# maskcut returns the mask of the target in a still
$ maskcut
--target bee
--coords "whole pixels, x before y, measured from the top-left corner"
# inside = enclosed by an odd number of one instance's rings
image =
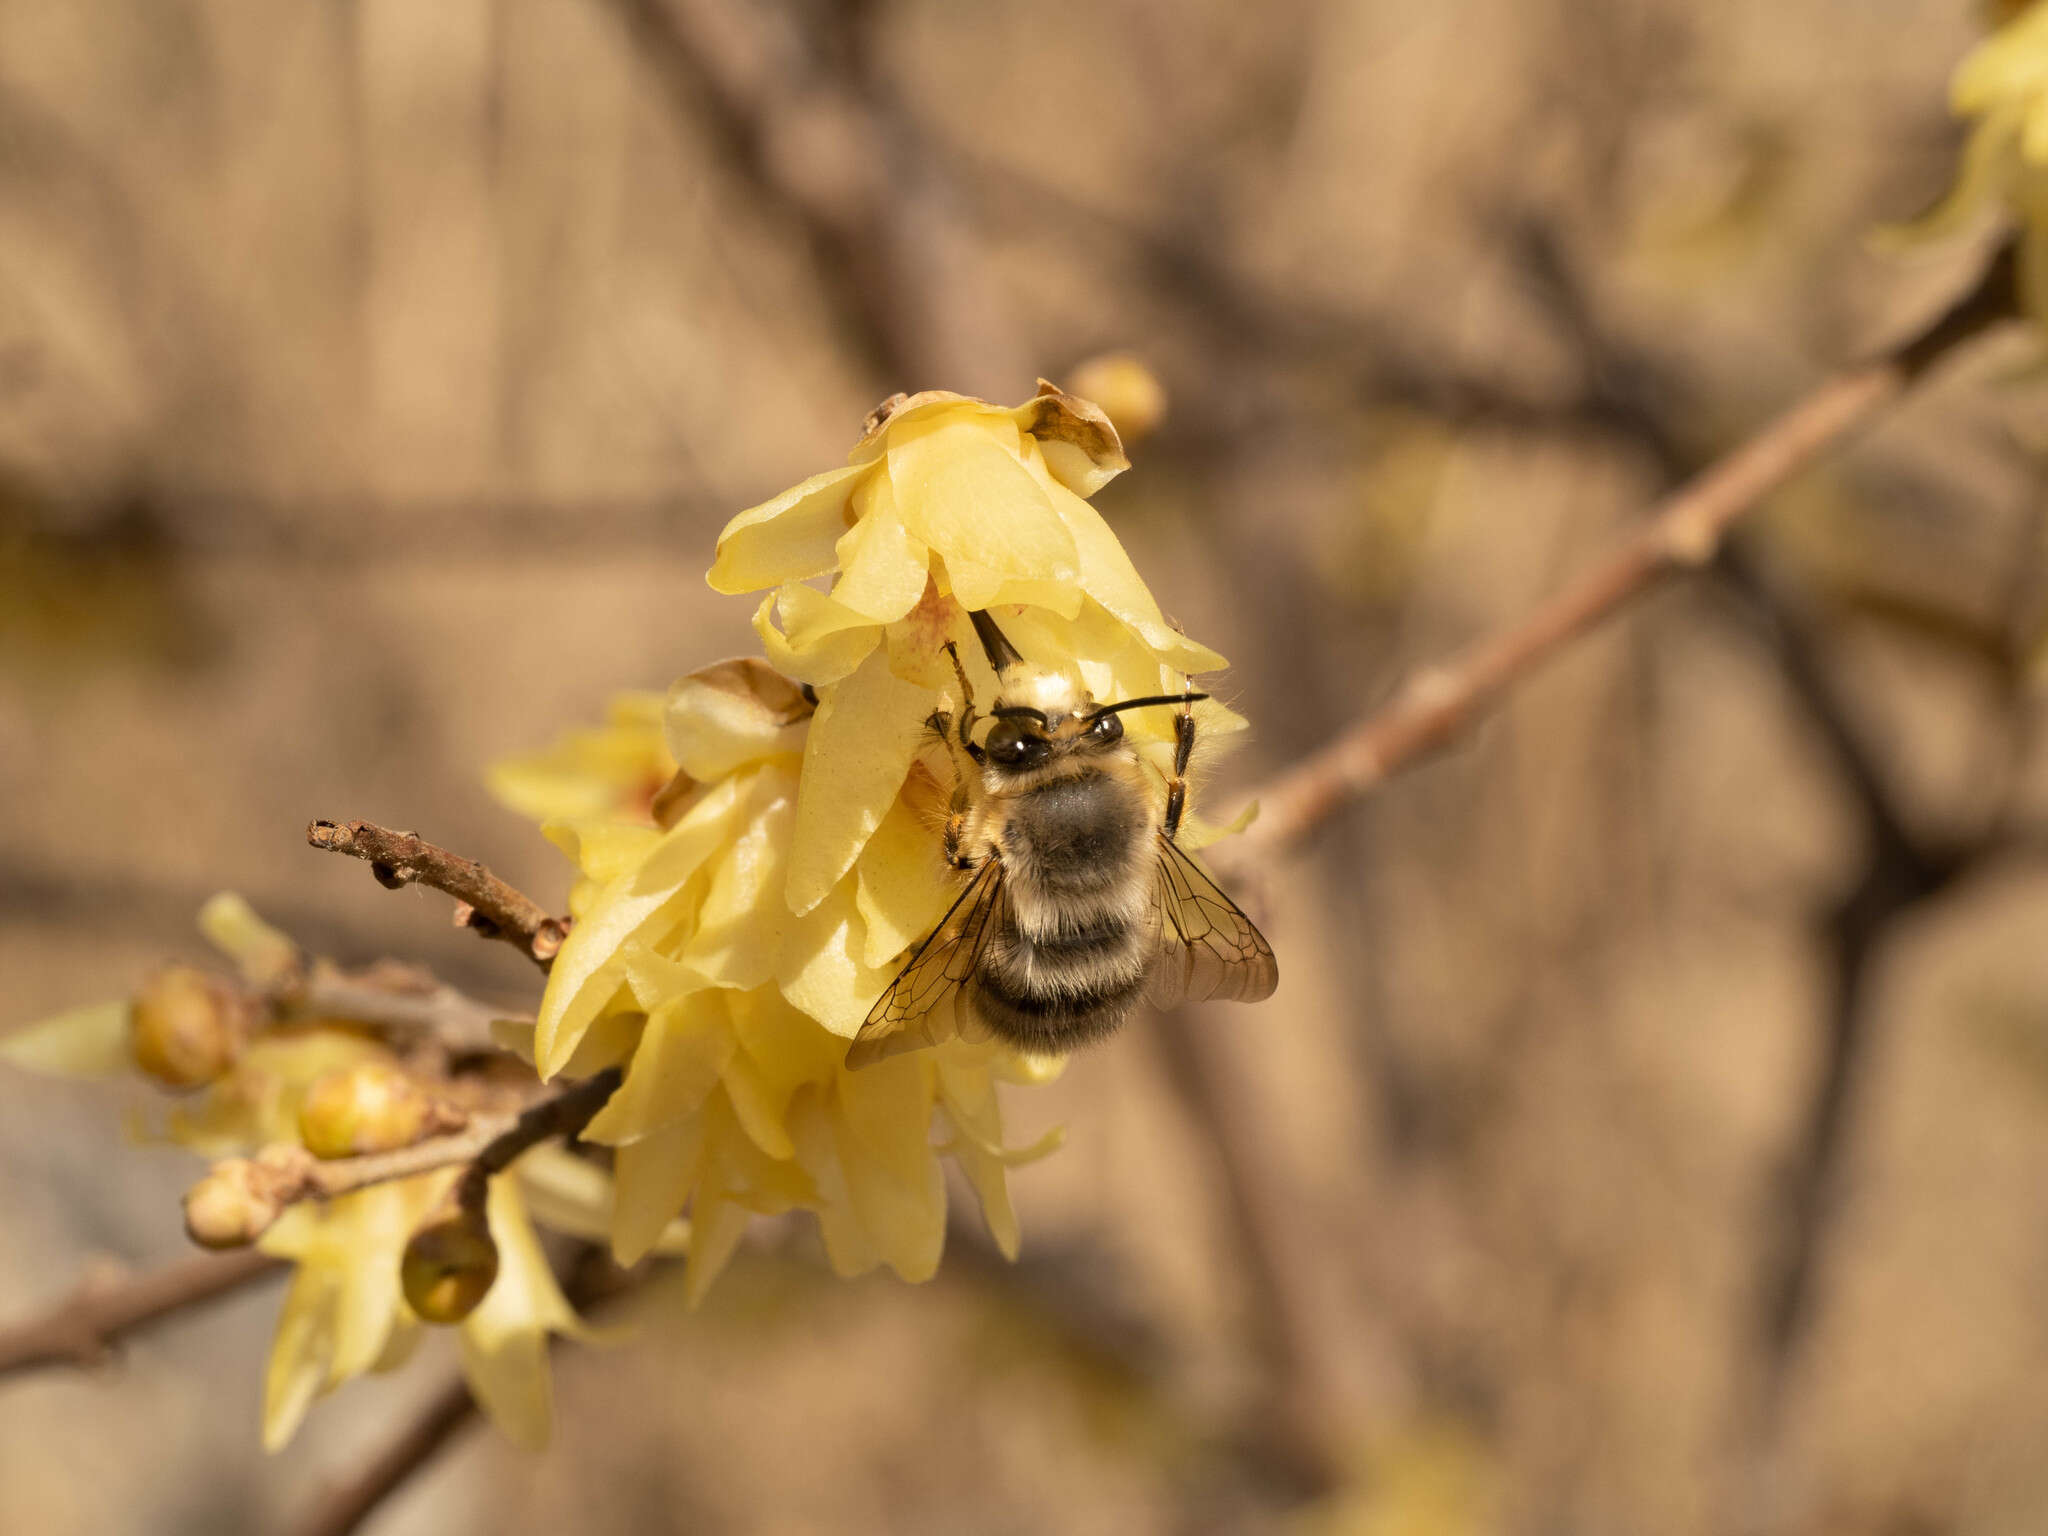
[[[973,736],[979,719],[958,652],[948,645],[963,697],[960,715],[937,711],[928,722],[954,760],[956,779],[943,836],[947,863],[966,877],[965,887],[872,1009],[846,1056],[851,1068],[951,1038],[1000,1040],[1035,1054],[1063,1052],[1114,1032],[1142,999],[1163,1007],[1183,1000],[1264,1000],[1278,982],[1274,953],[1256,927],[1177,843],[1196,728],[1191,706],[1208,695],[1190,692],[1098,703],[1064,673],[1028,665],[985,611],[970,614],[1000,686],[984,739]],[[1174,760],[1163,800],[1119,716],[1127,710],[1176,704]]]

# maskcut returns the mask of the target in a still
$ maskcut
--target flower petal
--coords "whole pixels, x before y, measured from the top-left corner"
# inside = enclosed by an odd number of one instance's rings
[[[1039,481],[1023,466],[1010,424],[951,413],[906,429],[892,429],[887,463],[896,505],[907,529],[942,557],[955,596],[968,610],[989,606],[1006,579],[1070,584],[1078,573],[1074,540]],[[1002,425],[1011,444],[991,429]]]
[[[886,650],[876,650],[825,698],[812,722],[798,798],[795,838],[787,884],[790,909],[802,915],[817,906],[852,866],[898,794],[922,738],[931,699],[927,693],[895,676]]]
[[[537,1023],[535,1042],[541,1075],[550,1079],[563,1069],[593,1021],[616,994],[625,976],[620,947],[679,917],[687,885],[726,834],[728,820],[739,809],[756,776],[743,774],[718,782],[669,830],[636,869],[610,885],[571,930],[553,965]]]
[[[862,959],[870,967],[885,966],[935,927],[958,886],[944,862],[940,840],[903,798],[899,795],[869,840],[858,861],[857,906],[867,933]]]
[[[135,1063],[130,1044],[130,1004],[125,1000],[78,1008],[17,1029],[0,1040],[0,1060],[24,1070],[60,1077],[98,1078],[117,1077],[134,1070]]]
[[[847,527],[848,497],[867,469],[850,464],[815,475],[770,500],[737,514],[720,533],[715,561],[707,579],[714,590],[733,595],[810,578],[833,568],[836,543]]]
[[[664,717],[666,741],[680,768],[697,780],[712,780],[765,757],[800,754],[812,707],[797,685],[758,658],[746,657],[726,661],[693,673],[672,685]]]
[[[830,596],[799,584],[783,587],[762,601],[752,622],[776,671],[818,688],[837,683],[857,668],[882,639],[882,628],[863,622],[859,616],[835,603]]]
[[[663,1126],[617,1150],[614,1167],[617,1196],[611,1231],[612,1253],[619,1264],[630,1266],[653,1250],[683,1206],[698,1175],[703,1138],[701,1116],[692,1116]]]
[[[720,992],[704,989],[673,998],[651,1013],[621,1085],[582,1133],[590,1141],[617,1146],[640,1140],[651,1132],[700,1110],[737,1046]]]

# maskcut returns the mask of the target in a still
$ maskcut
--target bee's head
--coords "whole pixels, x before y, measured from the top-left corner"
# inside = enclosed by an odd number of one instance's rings
[[[1044,764],[1054,756],[1105,751],[1119,744],[1125,735],[1119,713],[1132,708],[1197,702],[1209,696],[1201,693],[1151,696],[1098,705],[1083,691],[1070,708],[1057,712],[1004,698],[990,712],[994,722],[982,745],[988,761],[1002,769],[1021,772]]]

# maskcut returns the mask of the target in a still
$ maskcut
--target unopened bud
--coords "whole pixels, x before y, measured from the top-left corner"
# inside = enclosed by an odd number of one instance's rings
[[[257,1161],[239,1158],[222,1161],[186,1192],[183,1201],[185,1226],[194,1243],[214,1250],[246,1247],[262,1236],[281,1214],[285,1204],[275,1170]]]
[[[1073,370],[1066,385],[1068,392],[1096,403],[1108,416],[1126,448],[1152,433],[1163,419],[1168,405],[1165,389],[1154,373],[1139,358],[1127,353],[1104,354],[1083,362]]]
[[[195,1088],[217,1080],[230,1068],[241,1050],[246,1035],[247,1017],[238,994],[227,984],[193,967],[171,966],[153,976],[131,1000],[130,1044],[138,1068],[172,1088]]]
[[[411,1237],[401,1264],[401,1283],[406,1300],[422,1320],[436,1324],[459,1324],[482,1302],[497,1277],[500,1259],[483,1212],[460,1209],[425,1225]]]
[[[323,1075],[310,1086],[300,1108],[298,1120],[301,1142],[315,1156],[326,1160],[394,1150],[411,1145],[425,1137],[460,1128],[466,1119],[460,1111],[435,1101],[415,1079],[393,1064],[366,1062]]]

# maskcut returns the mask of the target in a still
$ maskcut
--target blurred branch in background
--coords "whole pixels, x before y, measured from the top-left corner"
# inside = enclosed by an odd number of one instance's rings
[[[223,1298],[282,1270],[285,1262],[255,1251],[226,1255],[191,1255],[151,1271],[91,1273],[52,1311],[0,1330],[0,1377],[46,1365],[94,1366],[102,1363],[113,1348],[128,1337],[191,1309]]]

